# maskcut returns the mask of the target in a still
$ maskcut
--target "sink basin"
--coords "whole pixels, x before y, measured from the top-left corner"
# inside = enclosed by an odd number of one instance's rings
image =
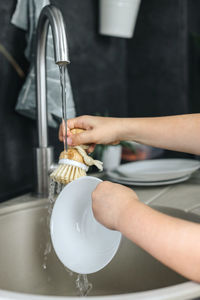
[[[10,205],[2,204],[0,207],[0,299],[34,299],[47,299],[52,295],[54,300],[62,297],[69,299],[79,295],[75,282],[77,278],[77,274],[69,272],[60,262],[57,258],[53,250],[46,256],[43,255],[50,237],[47,225],[47,199],[29,201],[23,198],[23,202],[18,204]],[[93,287],[89,294],[90,299],[96,298],[95,296],[109,296],[97,298],[101,299],[137,299],[189,299],[200,295],[200,285],[196,283],[189,281],[163,265],[127,239],[123,237],[118,253],[107,267],[97,273],[89,275],[88,279],[92,284]],[[155,207],[159,210],[168,214],[193,221],[200,222],[200,216],[174,209]],[[119,294],[125,294],[120,297]]]

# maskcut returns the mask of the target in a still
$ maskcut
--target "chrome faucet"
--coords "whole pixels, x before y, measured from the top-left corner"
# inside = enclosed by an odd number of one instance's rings
[[[45,6],[41,12],[38,22],[36,40],[36,86],[37,108],[38,141],[38,147],[36,150],[36,192],[38,196],[43,197],[48,197],[49,176],[49,172],[53,165],[53,148],[48,145],[48,128],[47,109],[46,86],[46,46],[48,29],[49,25],[51,26],[53,38],[54,45],[55,59],[55,63],[59,65],[69,64],[68,47],[64,20],[61,11],[52,5],[47,5],[49,6]]]

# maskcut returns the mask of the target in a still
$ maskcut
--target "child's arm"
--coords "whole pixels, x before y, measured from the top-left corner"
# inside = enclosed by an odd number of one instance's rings
[[[200,155],[200,114],[189,114],[187,115],[181,115],[165,117],[145,118],[127,119],[127,123],[125,129],[124,135],[127,140],[130,139],[140,143],[156,147],[161,148],[177,151],[190,153]]]
[[[93,208],[94,214],[97,220],[108,228],[115,229],[121,231],[125,236],[148,252],[153,256],[169,267],[186,277],[192,280],[200,282],[200,224],[193,223],[163,214],[147,206],[139,201],[136,194],[130,189],[121,185],[108,182],[104,182],[98,185],[92,196],[93,200]]]
[[[200,155],[200,114],[189,114],[187,115],[182,115],[166,117],[142,118],[111,118],[87,116],[83,116],[69,120],[68,121],[68,126],[70,129],[75,128],[81,128],[86,129],[84,133],[77,134],[69,137],[68,142],[69,145],[87,144],[110,144],[122,140],[130,140],[156,147]],[[62,130],[60,130],[59,138],[62,140]]]

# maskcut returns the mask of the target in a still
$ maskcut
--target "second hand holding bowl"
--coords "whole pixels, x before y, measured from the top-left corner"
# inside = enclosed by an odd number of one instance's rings
[[[56,201],[52,212],[50,228],[53,246],[58,257],[63,264],[72,271],[82,274],[88,274],[96,272],[103,268],[112,260],[118,249],[121,239],[121,234],[120,232],[108,229],[95,220],[92,210],[92,200],[91,196],[93,191],[102,180],[94,177],[86,176],[87,177],[82,177],[68,184],[61,192]]]

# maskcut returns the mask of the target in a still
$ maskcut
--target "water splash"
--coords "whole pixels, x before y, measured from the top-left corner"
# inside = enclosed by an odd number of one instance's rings
[[[47,264],[48,256],[51,252],[52,248],[50,236],[50,223],[51,215],[52,211],[56,196],[56,182],[51,179],[50,178],[49,189],[49,193],[48,204],[46,222],[46,228],[47,232],[46,233],[47,239],[44,251],[44,254],[42,267],[45,271],[47,268]]]
[[[52,250],[52,246],[50,234],[50,221],[53,208],[56,199],[64,187],[65,186],[61,184],[56,182],[52,179],[50,179],[49,188],[48,206],[47,211],[46,224],[46,228],[47,232],[46,233],[47,239],[44,251],[42,267],[44,271],[46,271],[48,267],[48,258]],[[89,296],[88,295],[92,289],[92,284],[89,282],[86,274],[78,274],[77,278],[75,282],[76,289],[78,290],[78,295],[82,297],[87,296]],[[70,270],[66,268],[65,269],[69,276],[73,276],[75,274]],[[49,276],[48,275],[47,280],[49,282],[51,281],[51,277]]]
[[[78,289],[79,295],[80,296],[87,296],[91,290],[92,288],[92,284],[90,283],[89,282],[86,274],[78,274],[78,276],[76,280],[76,288]]]

